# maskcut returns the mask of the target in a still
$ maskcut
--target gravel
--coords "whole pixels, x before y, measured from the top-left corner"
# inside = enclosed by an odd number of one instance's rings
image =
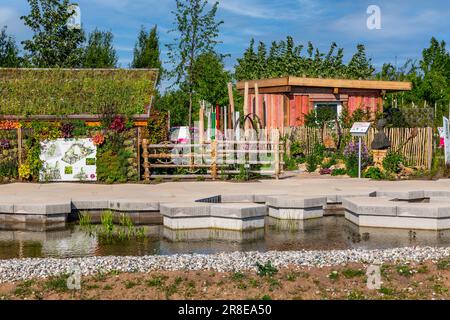
[[[0,260],[0,283],[12,282],[38,278],[45,278],[65,274],[71,274],[78,269],[84,277],[102,273],[108,273],[113,271],[129,273],[137,272],[146,273],[153,271],[202,270],[214,270],[218,272],[254,271],[256,262],[265,263],[269,261],[278,268],[290,266],[307,267],[318,267],[344,265],[350,263],[358,263],[369,264],[418,262],[427,261],[436,261],[450,256],[450,247],[441,248],[425,247],[409,247],[403,248],[376,250],[364,250],[360,249],[319,251],[299,251],[245,252],[221,253],[212,255],[194,254],[182,254],[167,256],[157,255],[153,256],[131,257],[91,257],[64,259],[49,258]]]

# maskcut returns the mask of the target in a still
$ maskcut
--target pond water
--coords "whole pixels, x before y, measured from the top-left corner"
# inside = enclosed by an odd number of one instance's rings
[[[145,226],[146,238],[139,240],[124,241],[113,243],[106,243],[97,237],[90,234],[76,224],[65,226],[50,231],[28,230],[14,230],[12,226],[0,225],[0,259],[43,257],[75,257],[116,255],[117,256],[131,255],[135,256],[146,255],[166,255],[180,253],[208,253],[242,251],[303,250],[316,250],[349,249],[353,248],[372,249],[411,246],[450,246],[450,230],[437,232],[366,228],[360,228],[338,216],[329,216],[324,218],[307,221],[283,221],[267,218],[266,228],[250,232],[237,232],[218,230],[171,231],[160,225]]]

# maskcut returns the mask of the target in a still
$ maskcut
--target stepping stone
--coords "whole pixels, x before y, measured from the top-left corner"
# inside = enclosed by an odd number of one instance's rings
[[[327,197],[310,197],[288,196],[276,196],[274,197],[268,197],[267,201],[267,205],[269,208],[269,216],[279,219],[286,220],[303,220],[323,217],[323,209],[327,202]]]

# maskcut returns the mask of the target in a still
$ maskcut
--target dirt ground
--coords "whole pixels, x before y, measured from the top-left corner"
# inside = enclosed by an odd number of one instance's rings
[[[69,291],[66,284],[67,275],[49,279],[0,284],[0,300],[21,300],[25,299],[40,300],[82,300],[86,299],[103,300],[162,300],[166,299],[181,300],[319,300],[337,299],[342,300],[354,299],[358,300],[369,299],[450,299],[450,259],[436,262],[427,262],[420,264],[396,265],[381,265],[382,284],[380,290],[369,290],[367,286],[366,265],[356,264],[330,268],[309,268],[263,269],[263,275],[256,272],[236,273],[221,273],[210,271],[202,271],[154,272],[146,274],[123,274],[116,272],[81,279],[81,290]]]

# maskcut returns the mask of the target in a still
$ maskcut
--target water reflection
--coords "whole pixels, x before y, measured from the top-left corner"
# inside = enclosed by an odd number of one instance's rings
[[[170,230],[160,225],[145,226],[147,238],[140,240],[133,240],[116,243],[104,243],[95,236],[74,225],[64,226],[52,226],[46,229],[42,227],[23,225],[0,225],[0,259],[35,257],[73,257],[119,255],[141,255],[191,253],[209,253],[239,251],[300,250],[314,250],[358,248],[369,249],[411,246],[450,246],[450,230],[440,232],[412,230],[401,230],[374,228],[361,228],[347,221],[342,217],[332,217],[303,221],[285,221],[267,217],[265,229],[246,232],[239,232],[219,230],[198,230],[176,231]]]

